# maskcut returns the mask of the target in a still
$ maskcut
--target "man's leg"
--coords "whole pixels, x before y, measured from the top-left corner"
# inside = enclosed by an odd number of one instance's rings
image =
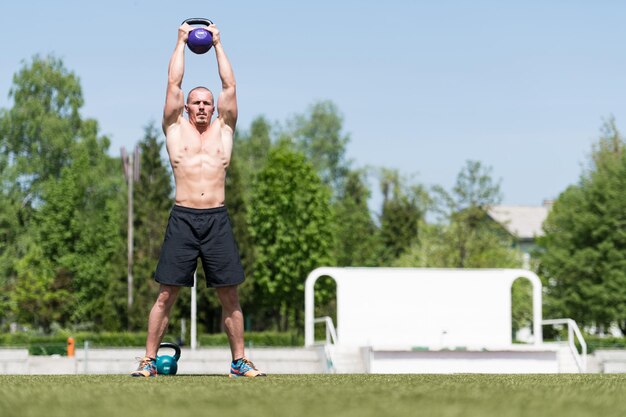
[[[231,364],[230,377],[253,377],[266,376],[265,374],[257,370],[253,363],[245,357],[244,346],[244,325],[243,314],[240,305],[238,295],[237,286],[229,286],[227,287],[220,287],[216,289],[218,297],[222,306],[222,316],[224,325],[229,341],[233,361]]]
[[[243,314],[240,305],[238,295],[238,290],[237,286],[217,287],[216,291],[222,307],[222,318],[225,330],[228,338],[233,361],[244,357],[244,327]]]
[[[160,344],[166,331],[168,324],[170,311],[176,300],[180,289],[178,286],[171,286],[161,284],[158,297],[150,312],[148,323],[148,333],[146,343],[146,356],[155,358]]]
[[[148,327],[148,333],[146,341],[146,355],[141,361],[137,370],[132,372],[130,376],[141,377],[151,377],[156,376],[156,358],[158,349],[168,325],[170,311],[176,300],[180,287],[165,285],[161,284],[158,297],[149,314]]]

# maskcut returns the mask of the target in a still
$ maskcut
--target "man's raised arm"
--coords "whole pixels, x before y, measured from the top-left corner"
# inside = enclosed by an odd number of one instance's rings
[[[213,39],[213,43],[217,59],[219,75],[222,83],[222,90],[219,96],[217,110],[218,108],[218,119],[220,119],[234,131],[238,114],[236,92],[236,84],[234,74],[232,68],[221,43],[220,33],[215,25],[209,25],[208,30],[212,33]]]
[[[185,22],[178,30],[178,37],[175,49],[170,59],[168,70],[168,80],[165,104],[163,113],[162,128],[166,135],[169,127],[176,123],[181,116],[184,108],[184,94],[181,88],[184,74],[184,50],[189,33],[193,28]]]

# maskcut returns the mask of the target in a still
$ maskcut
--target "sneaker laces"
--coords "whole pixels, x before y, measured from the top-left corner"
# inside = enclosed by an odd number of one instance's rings
[[[135,357],[135,360],[139,362],[139,366],[137,370],[142,369],[153,362],[153,360],[152,358],[145,356],[147,357]]]
[[[253,370],[258,371],[258,370],[253,363],[253,362],[246,358],[243,358],[242,361],[244,363],[252,368]]]

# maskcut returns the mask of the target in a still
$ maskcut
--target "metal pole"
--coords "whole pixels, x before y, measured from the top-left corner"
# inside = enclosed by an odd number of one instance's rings
[[[84,374],[88,374],[88,364],[89,342],[90,341],[86,340],[84,342]]]
[[[194,271],[194,285],[191,289],[191,312],[190,335],[190,344],[191,350],[196,350],[197,346],[197,329],[196,325],[197,313],[196,283],[197,283],[196,277],[196,273]]]
[[[129,162],[129,172],[127,173],[128,193],[128,252],[127,280],[128,290],[128,312],[130,313],[133,302],[133,277],[132,273],[133,257],[133,248],[134,244],[133,239],[133,192],[134,174],[133,176],[134,166],[133,153],[128,154]]]
[[[134,151],[128,155],[124,146],[121,149],[121,159],[123,171],[127,182],[128,217],[127,232],[127,309],[127,314],[129,318],[133,302],[133,272],[132,274],[134,245],[133,230],[134,218],[133,209],[134,205],[133,200],[133,190],[135,181],[139,181],[140,171],[140,151],[136,145]],[[130,319],[128,319],[128,327],[130,330]]]

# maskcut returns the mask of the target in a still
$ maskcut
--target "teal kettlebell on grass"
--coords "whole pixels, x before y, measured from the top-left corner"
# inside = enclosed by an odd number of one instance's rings
[[[175,375],[177,371],[178,367],[177,363],[180,357],[181,351],[180,347],[174,343],[165,342],[160,344],[159,348],[172,348],[175,352],[174,356],[165,355],[157,356],[156,360],[157,364],[157,373],[160,375]]]

